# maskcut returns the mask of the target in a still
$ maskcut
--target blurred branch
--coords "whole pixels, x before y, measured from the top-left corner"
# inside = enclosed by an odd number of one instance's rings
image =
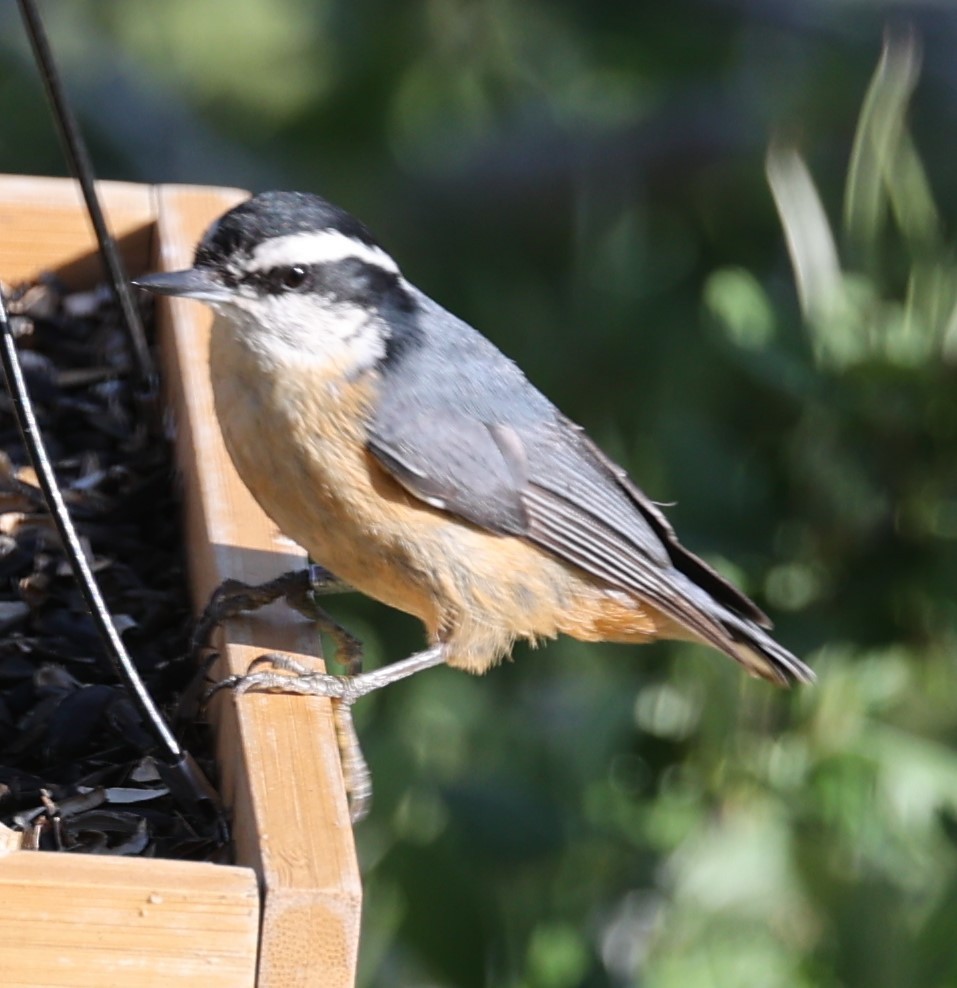
[[[795,276],[801,309],[805,319],[812,323],[832,316],[841,297],[842,277],[836,244],[823,206],[807,167],[797,150],[771,145],[766,158],[766,174],[783,228]]]
[[[920,65],[919,45],[911,32],[903,36],[890,34],[886,36],[881,58],[866,95],[860,116],[851,155],[845,190],[844,222],[849,244],[863,258],[871,262],[885,219],[889,190],[898,187],[908,198],[915,190],[909,181],[906,185],[894,180],[914,175],[915,154],[909,154],[902,170],[900,162],[904,136],[906,111],[917,81]],[[898,217],[911,215],[906,207],[896,210]],[[926,183],[915,182],[914,186],[926,193]],[[898,195],[895,200],[899,207],[904,206]]]
[[[860,114],[846,179],[844,217],[846,238],[859,270],[841,265],[832,229],[807,166],[796,150],[771,145],[765,170],[787,242],[802,312],[819,366],[840,369],[877,358],[901,366],[921,366],[931,357],[952,358],[957,332],[957,260],[942,236],[939,216],[923,163],[906,126],[906,112],[919,75],[919,45],[913,32],[902,35],[888,34]],[[889,213],[896,222],[896,231],[886,222]]]

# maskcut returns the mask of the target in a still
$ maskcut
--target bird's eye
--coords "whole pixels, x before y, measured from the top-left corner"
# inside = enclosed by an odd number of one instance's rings
[[[300,288],[307,282],[307,271],[305,267],[297,265],[278,268],[273,271],[270,278],[273,289],[278,291],[285,290],[295,290]]]

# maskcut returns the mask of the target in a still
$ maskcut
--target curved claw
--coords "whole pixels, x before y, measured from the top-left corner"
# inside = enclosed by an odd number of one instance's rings
[[[250,670],[261,663],[269,668],[259,671],[249,671],[245,675],[228,677],[212,687],[206,694],[207,699],[223,689],[229,688],[240,694],[253,690],[271,691],[328,697],[332,702],[336,733],[352,822],[358,822],[368,813],[372,796],[371,774],[365,761],[351,715],[351,705],[362,696],[420,671],[444,663],[446,659],[446,646],[439,644],[391,665],[356,676],[337,676],[311,670],[292,657],[281,653],[271,653],[258,657],[250,666]]]
[[[214,592],[194,628],[189,647],[191,655],[195,655],[208,644],[214,629],[224,621],[239,614],[257,610],[283,597],[288,605],[314,622],[334,639],[338,659],[347,669],[349,675],[358,675],[362,670],[363,647],[361,641],[334,620],[318,603],[317,596],[346,591],[350,588],[328,571],[314,563],[307,569],[291,571],[259,585],[250,585],[235,579],[226,579]]]
[[[208,702],[215,694],[228,688],[238,695],[257,690],[324,696],[331,699],[334,722],[351,822],[357,823],[368,815],[372,800],[372,783],[371,774],[363,754],[351,713],[351,705],[361,694],[355,688],[353,678],[335,676],[311,670],[296,659],[282,653],[271,653],[257,657],[250,665],[246,674],[229,676],[214,684],[205,694],[203,702]],[[253,671],[258,666],[267,666],[260,671]]]
[[[246,674],[229,676],[214,685],[206,694],[207,698],[224,689],[229,688],[239,695],[252,691],[260,691],[311,695],[352,702],[364,694],[356,687],[354,677],[333,675],[311,669],[292,657],[282,653],[270,653],[257,657],[250,665]],[[269,667],[260,671],[252,671],[261,664]]]

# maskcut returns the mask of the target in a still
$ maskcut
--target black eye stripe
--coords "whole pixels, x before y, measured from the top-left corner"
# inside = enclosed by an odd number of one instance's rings
[[[264,270],[250,272],[241,279],[244,283],[253,287],[260,294],[278,294],[306,290],[314,283],[316,276],[316,269],[319,265],[283,265]]]
[[[406,294],[395,271],[357,257],[348,257],[341,260],[298,265],[282,265],[249,273],[242,278],[243,282],[252,287],[261,295],[275,295],[312,292],[336,302],[378,306],[386,296],[392,296],[402,305]]]

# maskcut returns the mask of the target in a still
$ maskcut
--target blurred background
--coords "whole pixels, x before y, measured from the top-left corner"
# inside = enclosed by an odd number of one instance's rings
[[[478,678],[438,669],[364,700],[356,711],[377,786],[374,814],[357,832],[366,889],[361,983],[368,988],[618,988],[832,988],[957,985],[957,621],[957,265],[951,233],[957,209],[957,11],[951,3],[757,0],[675,0],[665,3],[522,0],[175,0],[115,3],[46,1],[41,8],[102,178],[316,190],[365,219],[418,286],[489,335],[668,510],[682,540],[740,583],[774,616],[780,639],[816,667],[820,684],[788,694],[746,678],[728,661],[695,645],[587,646],[563,639]],[[60,175],[65,168],[12,3],[0,8],[0,171]],[[364,600],[341,599],[333,612],[366,641],[369,666],[403,657],[423,644],[417,623]]]

